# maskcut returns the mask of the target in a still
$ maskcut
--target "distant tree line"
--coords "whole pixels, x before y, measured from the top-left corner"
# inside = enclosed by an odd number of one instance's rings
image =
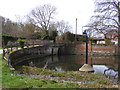
[[[64,33],[68,32],[66,31],[71,31],[72,27],[66,22],[62,20],[63,21],[55,21],[54,17],[56,12],[56,7],[48,4],[44,4],[46,5],[41,5],[38,7],[37,7],[30,11],[31,12],[22,19],[17,21],[19,22],[14,22],[9,19],[2,17],[2,25],[3,35],[8,35],[8,36],[10,35],[16,37],[22,37],[28,39],[39,39],[46,40],[44,39],[51,40],[55,40],[56,36],[61,35]]]

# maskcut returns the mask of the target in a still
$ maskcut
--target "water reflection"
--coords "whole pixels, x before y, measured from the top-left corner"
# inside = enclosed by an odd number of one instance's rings
[[[104,65],[93,65],[93,67],[95,71],[94,73],[101,73],[99,74],[109,76],[109,78],[113,80],[115,82],[119,81],[118,80],[118,72],[111,69]]]
[[[85,56],[75,55],[67,55],[63,56],[50,56],[42,58],[37,58],[33,60],[33,59],[28,61],[24,61],[24,63],[20,63],[19,65],[27,65],[29,66],[31,62],[33,66],[34,65],[39,68],[41,68],[45,67],[46,64],[46,67],[52,70],[59,71],[59,72],[72,71],[78,71],[79,69],[85,62],[86,61]],[[89,57],[88,60],[88,64],[92,65],[95,71],[94,73],[100,73],[102,76],[103,74],[110,77],[110,79],[115,80],[113,81],[117,82],[118,76],[118,61],[120,58],[120,57],[116,57],[112,56],[107,57],[99,56],[100,57],[96,56],[97,57],[93,56],[95,57]],[[18,66],[17,64],[16,66]]]

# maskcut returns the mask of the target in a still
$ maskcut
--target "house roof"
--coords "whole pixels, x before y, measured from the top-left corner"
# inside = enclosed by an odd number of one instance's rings
[[[94,37],[94,39],[92,40],[97,41],[104,41],[105,39],[100,37],[98,38]]]

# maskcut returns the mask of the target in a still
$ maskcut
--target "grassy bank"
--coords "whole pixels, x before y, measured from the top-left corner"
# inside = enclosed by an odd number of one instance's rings
[[[11,71],[4,60],[2,60],[2,87],[5,88],[113,88],[115,87],[112,82],[113,81],[108,80],[107,78],[103,77],[98,74],[99,75],[96,75],[92,73],[88,73],[74,72],[73,71],[69,72],[59,73],[61,72],[52,71],[47,69],[41,68],[41,69],[34,67],[23,66],[20,70],[20,73],[24,73],[24,75],[20,75],[15,72],[17,71]]]
[[[0,89],[2,86],[2,54],[0,54]]]

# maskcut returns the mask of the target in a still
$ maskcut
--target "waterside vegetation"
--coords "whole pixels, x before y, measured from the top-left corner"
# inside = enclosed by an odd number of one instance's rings
[[[76,72],[74,71],[65,72],[61,73],[56,71],[52,71],[44,68],[40,68],[27,66],[22,66],[22,68],[18,68],[20,72],[10,70],[10,69],[4,60],[2,60],[2,88],[117,88],[117,85],[113,84],[114,83],[107,78],[102,76],[101,76],[98,74],[89,73],[85,73],[77,71]]]

